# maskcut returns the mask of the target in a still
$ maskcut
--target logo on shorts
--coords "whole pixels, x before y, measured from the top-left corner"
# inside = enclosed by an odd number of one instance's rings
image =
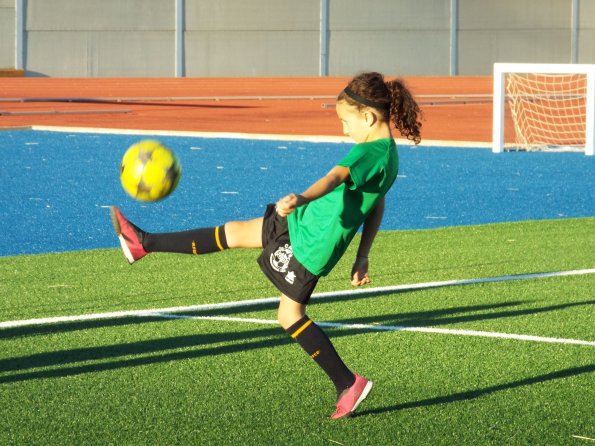
[[[280,246],[270,257],[270,263],[273,269],[278,272],[283,273],[287,272],[288,266],[290,261],[293,256],[292,247],[288,244],[283,245],[285,246]]]
[[[296,277],[296,275],[294,271],[289,271],[285,277],[285,279],[289,284],[293,285]]]

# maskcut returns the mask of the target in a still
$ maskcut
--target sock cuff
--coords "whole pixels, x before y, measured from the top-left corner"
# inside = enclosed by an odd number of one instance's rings
[[[314,322],[307,316],[304,316],[299,320],[288,328],[287,327],[286,331],[290,336],[291,338],[295,339]]]
[[[215,229],[215,239],[217,246],[220,250],[228,249],[228,246],[225,233],[225,225],[221,226],[217,226]]]

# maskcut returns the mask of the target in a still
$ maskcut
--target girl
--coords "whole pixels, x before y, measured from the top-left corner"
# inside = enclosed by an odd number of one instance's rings
[[[262,248],[258,262],[264,274],[282,293],[278,309],[278,320],[281,326],[329,376],[337,390],[336,409],[330,418],[337,419],[350,416],[370,392],[373,383],[351,371],[344,363],[325,334],[306,314],[306,306],[319,278],[328,274],[343,255],[359,228],[364,226],[352,271],[351,284],[358,287],[370,282],[368,274],[368,255],[382,219],[386,194],[397,177],[398,161],[396,146],[391,133],[391,121],[402,135],[416,143],[420,142],[421,112],[410,92],[400,80],[385,81],[381,74],[370,72],[355,76],[337,98],[336,111],[343,126],[343,132],[357,143],[344,158],[324,176],[300,194],[291,193],[266,208],[264,216],[252,220],[227,222],[222,226],[173,233],[155,234],[143,231],[125,218],[117,208],[111,207],[111,218],[125,256],[130,264],[153,252],[169,252],[204,254],[231,248]]]

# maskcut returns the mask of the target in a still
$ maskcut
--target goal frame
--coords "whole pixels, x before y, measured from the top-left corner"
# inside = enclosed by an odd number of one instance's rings
[[[505,75],[508,73],[519,73],[524,74],[528,73],[551,74],[585,74],[587,78],[586,119],[586,128],[585,155],[593,156],[595,152],[595,64],[550,64],[528,63],[494,63],[493,74],[493,121],[492,125],[493,135],[492,134],[493,142],[492,151],[495,153],[501,153],[504,149],[504,121],[505,99]]]

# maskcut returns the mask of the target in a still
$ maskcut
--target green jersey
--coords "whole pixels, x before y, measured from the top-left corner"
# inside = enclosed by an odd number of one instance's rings
[[[364,143],[356,144],[337,165],[349,168],[350,178],[325,196],[299,207],[287,217],[291,244],[294,256],[312,274],[325,276],[329,273],[343,255],[351,241],[367,217],[376,206],[378,202],[388,191],[397,177],[398,165],[398,156],[394,140],[386,138]]]

